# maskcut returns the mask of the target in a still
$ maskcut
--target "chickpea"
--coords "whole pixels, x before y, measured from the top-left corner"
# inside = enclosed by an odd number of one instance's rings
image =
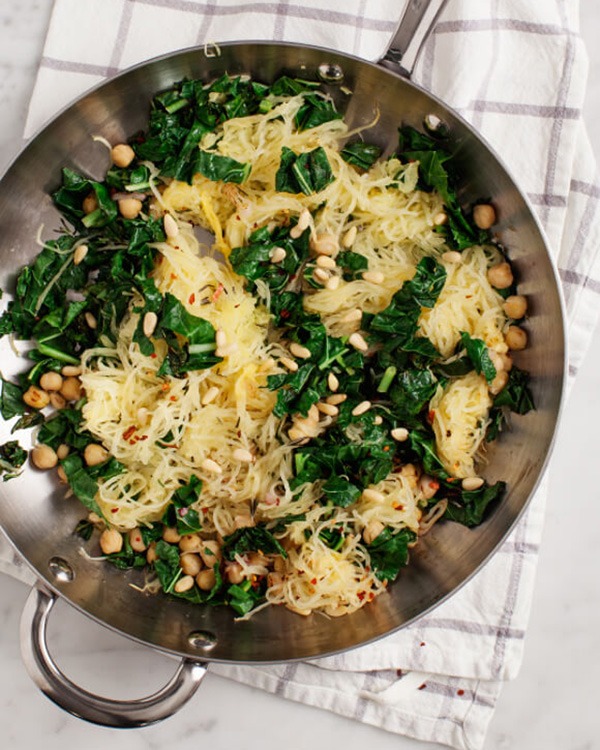
[[[490,348],[488,351],[488,355],[493,365],[497,372],[504,369],[504,363],[503,356],[494,350]]]
[[[132,549],[136,552],[142,552],[146,550],[147,546],[144,541],[142,534],[139,528],[134,528],[129,533],[129,541]]]
[[[138,216],[142,209],[142,202],[135,198],[124,198],[118,201],[118,207],[121,214],[125,219],[134,219]]]
[[[105,462],[108,459],[109,455],[108,451],[102,446],[98,444],[91,443],[86,446],[84,450],[84,460],[88,466],[95,466]]]
[[[57,449],[57,455],[59,460],[63,460],[65,458],[69,455],[70,449],[68,445],[66,444],[60,444]]]
[[[505,301],[503,307],[505,312],[508,317],[517,320],[523,318],[527,311],[527,299],[521,295],[510,295]]]
[[[366,544],[371,544],[379,535],[385,528],[384,524],[377,520],[371,520],[363,530],[362,535],[363,539]]]
[[[198,555],[191,553],[185,553],[180,556],[180,566],[186,575],[196,576],[200,571],[202,567],[202,561]]]
[[[236,515],[234,519],[234,525],[236,529],[251,527],[255,525],[254,521],[250,514],[246,513]]]
[[[76,377],[68,377],[64,380],[59,393],[64,397],[66,401],[78,401],[81,397],[81,381]]]
[[[214,586],[216,582],[216,578],[215,573],[212,569],[204,569],[197,574],[196,578],[196,582],[199,588],[204,591],[210,591]]]
[[[283,557],[279,555],[274,557],[273,563],[273,567],[276,572],[281,573],[285,572],[286,566],[285,561]]]
[[[407,481],[409,485],[412,489],[416,488],[419,475],[418,469],[411,463],[403,465],[400,471],[400,475],[404,477]]]
[[[39,382],[40,387],[47,391],[60,391],[63,383],[63,379],[61,375],[56,372],[50,371],[42,375]]]
[[[194,578],[190,575],[185,575],[175,583],[174,590],[177,593],[183,593],[190,590],[194,585]]]
[[[527,347],[528,337],[525,330],[517,326],[509,326],[509,327],[505,335],[505,340],[509,349],[517,351],[525,349]]]
[[[58,463],[58,458],[57,454],[52,447],[44,444],[41,444],[34,447],[30,453],[30,457],[32,462],[36,468],[43,470],[54,468]]]
[[[162,536],[163,540],[169,543],[179,543],[181,539],[181,535],[178,532],[176,528],[172,527],[165,527]]]
[[[433,477],[427,474],[423,474],[419,482],[419,488],[421,492],[424,499],[428,500],[434,497],[437,492],[439,488],[439,482]]]
[[[179,542],[179,547],[182,552],[199,552],[202,545],[202,541],[197,534],[187,534],[182,536]]]
[[[135,158],[135,151],[127,144],[122,143],[114,146],[111,150],[111,158],[115,166],[122,168],[128,167]]]
[[[106,555],[117,553],[121,551],[123,544],[123,538],[120,532],[115,529],[110,529],[110,528],[103,531],[100,537],[100,545],[102,552]]]
[[[510,372],[512,368],[513,364],[512,358],[507,354],[502,354],[501,357],[503,365],[503,369],[507,372]]]
[[[211,568],[222,559],[222,554],[221,549],[217,541],[211,540],[206,541],[202,541],[199,553],[206,567]]]
[[[65,471],[62,465],[59,465],[57,471],[58,478],[59,480],[62,484],[66,484],[68,483],[68,479]]]
[[[65,365],[61,370],[62,375],[67,378],[70,377],[76,377],[82,374],[82,368],[79,366],[69,365]]]
[[[488,387],[491,394],[496,396],[506,385],[508,383],[509,377],[508,373],[504,370],[498,370],[496,375],[490,383]]]
[[[473,210],[473,218],[474,222],[478,228],[486,230],[491,228],[496,222],[496,213],[494,207],[489,204],[477,204]]]
[[[512,284],[514,279],[511,267],[508,262],[504,262],[497,264],[488,269],[487,278],[491,285],[497,289],[504,289],[510,287]]]
[[[51,392],[49,395],[49,401],[51,406],[58,411],[65,408],[67,403],[64,397],[60,393],[56,392]]]
[[[226,574],[227,578],[231,584],[240,584],[244,579],[243,571],[241,566],[238,562],[227,563],[226,570]]]
[[[49,405],[49,395],[42,389],[32,385],[27,390],[23,395],[23,399],[24,403],[33,408],[37,409],[41,409]]]
[[[98,201],[95,192],[90,192],[84,199],[82,203],[82,209],[85,214],[90,214],[94,212],[98,207]]]

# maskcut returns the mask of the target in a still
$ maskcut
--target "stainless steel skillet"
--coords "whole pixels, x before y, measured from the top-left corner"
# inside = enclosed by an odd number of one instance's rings
[[[228,44],[221,47],[219,56],[208,56],[204,50],[185,51],[141,65],[96,89],[63,112],[32,141],[8,171],[0,185],[1,284],[6,289],[17,270],[37,252],[33,241],[40,223],[57,227],[59,218],[48,197],[65,165],[99,176],[105,167],[103,151],[92,146],[91,135],[101,135],[116,143],[145,125],[149,100],[155,92],[186,76],[210,80],[224,73],[246,73],[268,83],[283,72],[304,77],[322,77],[352,126],[367,123],[378,108],[382,116],[371,136],[389,151],[396,145],[397,127],[401,122],[420,127],[427,116],[435,116],[447,124],[464,170],[466,188],[461,196],[465,203],[491,194],[500,218],[498,233],[521,277],[521,290],[530,300],[530,347],[521,355],[520,364],[532,373],[537,412],[513,420],[513,428],[491,451],[487,478],[507,480],[510,490],[508,497],[483,526],[471,531],[453,524],[438,524],[413,553],[411,563],[389,593],[365,609],[345,619],[300,618],[278,608],[261,612],[249,622],[234,623],[228,612],[187,606],[184,602],[144,597],[129,586],[134,576],[100,565],[78,554],[78,542],[71,532],[82,512],[73,504],[66,503],[51,481],[33,472],[0,487],[0,525],[40,579],[23,615],[24,656],[36,682],[51,698],[71,712],[96,722],[117,726],[143,725],[167,716],[192,694],[204,670],[199,664],[210,659],[237,662],[268,662],[316,657],[364,644],[407,624],[430,609],[462,585],[496,549],[522,513],[547,461],[558,417],[564,370],[564,325],[557,282],[542,234],[530,207],[495,154],[469,126],[441,102],[396,73],[333,51],[290,45],[264,44]],[[84,693],[59,673],[44,645],[45,620],[57,595],[109,627],[150,646],[185,658],[175,680],[158,695],[135,703],[113,702]],[[425,2],[408,4],[418,14]],[[401,26],[399,39],[407,37],[406,25]]]

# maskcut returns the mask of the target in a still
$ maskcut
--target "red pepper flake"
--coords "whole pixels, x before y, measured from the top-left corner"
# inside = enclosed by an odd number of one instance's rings
[[[458,689],[457,691],[457,695],[462,696],[464,695],[465,691],[462,689]]]
[[[404,505],[400,503],[394,503],[393,505],[393,509],[399,511],[405,510],[404,509]]]
[[[311,582],[312,585],[316,585],[317,583],[317,578],[312,578],[310,582]]]
[[[235,219],[236,217],[236,220],[240,221],[241,219],[239,215],[240,214],[236,214]]]
[[[449,483],[452,483],[456,481],[457,481],[458,478],[456,477],[451,477],[453,476],[449,477],[445,480]]]
[[[369,596],[368,597],[369,601],[373,601],[374,597],[375,599],[375,594],[373,592],[369,592]]]
[[[137,427],[134,425],[132,425],[124,432],[122,436],[124,440],[129,440],[132,436],[135,431],[136,431]]]
[[[383,448],[383,452],[388,452],[390,451],[390,447],[389,445],[385,445]]]
[[[280,314],[280,317],[283,319],[287,319],[289,318],[291,314],[289,310],[285,309],[283,309]]]
[[[440,485],[438,481],[437,480],[433,480],[428,483],[430,488],[433,490],[437,491],[439,489]]]
[[[177,512],[180,517],[183,517],[187,515],[189,509],[186,507],[181,507],[183,508],[179,508]]]
[[[139,441],[143,441],[148,440],[149,435],[141,435],[143,436],[139,436],[138,439]]]
[[[170,279],[173,280],[177,280],[177,275],[173,273],[170,274]]]
[[[418,690],[422,690],[426,688],[427,687],[426,683],[422,683],[418,688]]]
[[[430,424],[433,424],[435,417],[435,410],[430,410],[428,413],[428,417],[427,417]]]
[[[175,396],[170,396],[169,399],[171,402],[175,402],[179,399]]]
[[[167,382],[166,382],[162,384],[161,389],[162,391],[166,391],[170,390],[171,385]]]
[[[420,642],[420,646],[422,647],[426,645],[426,643],[424,642]]]
[[[357,594],[358,599],[361,601],[363,601],[365,597],[366,593],[367,592],[362,591],[359,591]]]
[[[224,288],[222,283],[219,283],[215,291],[211,297],[211,300],[214,302],[219,298],[222,293]]]
[[[195,302],[195,293],[191,293],[188,299],[189,304],[193,305]]]
[[[112,508],[111,509],[111,513],[115,513],[119,512],[119,508],[118,507],[114,507]]]
[[[397,675],[400,679],[403,675],[403,671],[401,669],[397,669],[396,672]]]
[[[203,514],[204,514],[208,513],[209,509],[208,507],[203,507],[201,510]]]
[[[152,352],[150,356],[150,357],[154,359],[157,358],[158,354],[157,356],[156,352]]]
[[[129,445],[134,446],[136,444],[137,440],[136,439],[132,439],[128,441]]]

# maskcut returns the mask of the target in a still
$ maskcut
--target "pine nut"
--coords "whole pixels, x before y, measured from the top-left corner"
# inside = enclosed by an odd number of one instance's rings
[[[353,245],[357,235],[358,230],[356,224],[347,230],[343,236],[342,241],[342,246],[346,249],[350,248]]]
[[[95,192],[91,191],[84,199],[82,203],[82,209],[86,215],[94,212],[98,207],[98,201]]]
[[[484,483],[484,479],[475,475],[474,477],[468,477],[462,480],[462,488],[466,491],[474,491],[482,487]]]
[[[202,469],[208,472],[216,474],[222,474],[222,469],[220,465],[216,462],[209,458],[205,458],[201,465]]]
[[[383,423],[383,419],[381,415],[376,415],[373,421],[375,425],[380,425]]]
[[[335,260],[331,257],[326,255],[319,255],[316,260],[316,265],[324,269],[332,270],[336,268],[336,264]]]
[[[251,463],[256,459],[251,452],[242,448],[238,448],[233,451],[232,456],[233,460],[243,463]]]
[[[219,393],[219,387],[213,386],[206,391],[204,395],[201,399],[201,404],[204,406],[212,402],[216,398]]]
[[[166,213],[163,218],[163,226],[165,233],[166,237],[172,239],[176,237],[179,233],[179,227],[177,222],[173,216],[169,213]]]
[[[448,220],[448,218],[447,214],[443,212],[440,212],[434,216],[433,222],[435,226],[441,226],[446,224]]]
[[[313,272],[313,278],[314,278],[322,282],[326,282],[330,277],[328,271],[322,268],[316,268]]]
[[[299,367],[296,361],[290,358],[286,357],[281,357],[279,361],[285,368],[292,372],[296,372],[299,368]]]
[[[227,345],[227,337],[225,333],[221,328],[216,331],[216,337],[215,337],[217,349],[221,349]]]
[[[89,247],[85,244],[81,244],[75,249],[73,257],[73,262],[76,266],[80,264],[84,259],[88,253]]]
[[[156,328],[158,321],[158,315],[154,312],[150,311],[144,315],[143,324],[143,332],[145,336],[150,337],[154,332]]]
[[[230,342],[232,343],[217,348],[215,351],[216,356],[222,358],[234,355],[238,351],[238,347],[237,342]]]
[[[326,255],[331,256],[336,254],[339,248],[337,238],[334,234],[324,233],[311,238],[311,247],[316,254]]]
[[[315,423],[317,423],[319,419],[319,411],[317,407],[317,404],[312,404],[309,409],[307,414],[307,418]]]
[[[334,291],[339,287],[340,281],[340,277],[338,276],[331,276],[333,277],[329,278],[325,284],[325,288],[330,291]]]
[[[371,401],[366,400],[359,403],[351,412],[353,416],[358,416],[363,414],[370,410],[372,406]]]
[[[61,369],[62,375],[66,377],[76,377],[82,374],[82,369],[80,366],[66,365]]]
[[[368,349],[368,345],[366,341],[360,333],[356,332],[351,334],[347,342],[356,349],[360,351],[365,351]]]
[[[409,436],[409,433],[407,429],[403,427],[399,427],[391,430],[390,434],[393,439],[399,442],[403,442],[407,440]]]
[[[89,328],[93,330],[97,328],[97,321],[95,317],[91,312],[87,311],[86,311],[84,316],[87,324]]]
[[[453,264],[460,264],[462,261],[462,255],[457,251],[448,251],[443,253],[441,257],[445,262]]]
[[[299,216],[297,224],[290,230],[290,237],[293,239],[298,239],[308,227],[310,223],[311,217],[310,213],[308,209],[304,209]]]
[[[309,359],[312,355],[309,349],[293,341],[290,346],[290,351],[292,355],[298,358],[303,359]]]
[[[283,262],[286,257],[286,250],[281,247],[274,247],[270,253],[270,259],[273,264],[277,264]]]
[[[385,277],[383,273],[378,271],[366,271],[362,273],[362,278],[366,281],[370,283],[379,284],[383,283]]]
[[[290,440],[294,442],[299,441],[306,442],[308,439],[306,435],[299,428],[294,426],[288,430],[288,436]]]
[[[350,311],[340,319],[342,323],[348,323],[360,321],[362,319],[363,311],[357,308]]]
[[[380,492],[374,489],[370,488],[365,488],[362,493],[362,499],[373,502],[380,503],[384,502],[385,496]]]
[[[193,575],[184,575],[175,583],[174,587],[174,591],[178,593],[183,593],[190,590],[194,585],[195,581]]]
[[[62,484],[66,484],[68,483],[68,479],[65,471],[63,466],[59,465],[57,469],[57,475],[59,480]]]
[[[327,379],[328,386],[331,391],[337,391],[339,387],[339,381],[335,374],[332,372],[330,372]]]
[[[339,410],[337,406],[330,404],[326,402],[317,402],[317,409],[322,413],[329,416],[336,416],[339,414]]]
[[[347,398],[347,394],[338,394],[336,393],[326,398],[326,403],[334,405],[338,405],[344,402]]]
[[[127,144],[120,143],[122,144],[116,144],[111,150],[111,158],[114,165],[120,168],[125,168],[129,166],[135,157],[135,151]]]

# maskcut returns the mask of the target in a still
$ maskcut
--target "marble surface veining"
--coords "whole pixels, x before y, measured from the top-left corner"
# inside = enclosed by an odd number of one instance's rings
[[[519,678],[505,686],[485,744],[491,750],[590,750],[600,748],[596,675],[600,652],[600,601],[597,571],[600,563],[600,491],[595,470],[597,462],[597,433],[595,419],[599,417],[600,333],[597,333],[568,403],[550,471],[551,484],[546,523],[523,665]],[[364,750],[365,746],[382,750],[428,750],[439,746],[412,741],[209,675],[192,701],[176,716],[156,727],[124,732],[94,727],[65,714],[43,697],[27,676],[19,651],[18,622],[28,591],[24,585],[0,574],[0,747],[11,750],[82,748],[86,750],[136,750],[171,747],[183,750],[200,747],[212,750],[262,750],[342,747],[346,750]],[[151,652],[107,631],[60,602],[51,620],[49,642],[61,668],[86,688],[120,699],[152,693],[170,677],[175,665],[174,660]],[[5,166],[18,150],[27,105],[51,7],[51,0],[2,0],[0,7],[0,169]],[[586,116],[598,156],[600,151],[600,50],[595,42],[600,28],[600,4],[582,0],[582,27],[592,59]],[[576,506],[575,529],[564,527],[564,507]]]

